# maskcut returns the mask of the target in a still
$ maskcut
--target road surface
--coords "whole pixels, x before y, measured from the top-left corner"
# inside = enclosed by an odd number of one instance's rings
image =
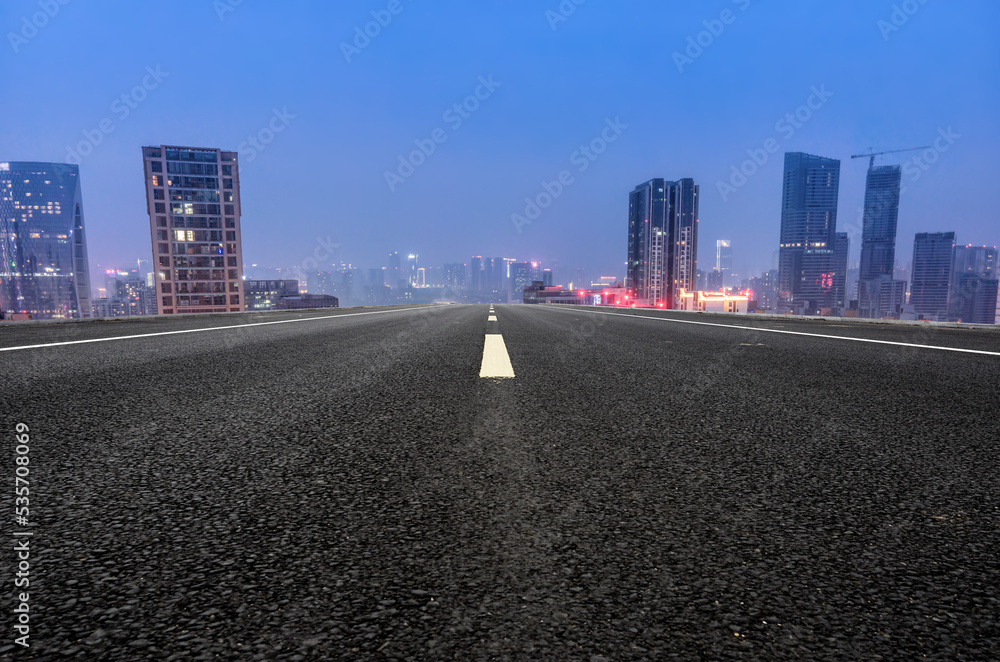
[[[8,439],[5,483],[15,483],[15,425],[30,427],[30,649],[13,644],[16,615],[6,608],[0,656],[12,659],[344,659],[609,660],[718,659],[1000,659],[1000,331],[949,329],[545,306],[499,306],[465,305],[195,317],[100,323],[0,326],[1,399]],[[2,566],[5,604],[15,605],[16,523],[8,520]],[[504,368],[500,348],[514,377],[480,377],[481,371]]]

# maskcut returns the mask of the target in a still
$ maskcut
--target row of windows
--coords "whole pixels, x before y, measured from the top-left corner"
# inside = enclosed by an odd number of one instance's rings
[[[226,249],[224,252],[222,245],[218,244],[200,243],[173,243],[173,255],[210,255],[212,254],[223,255],[224,253],[233,254],[237,253],[235,244],[226,244]],[[158,243],[157,248],[158,254],[165,255],[170,254],[170,245],[166,243]]]
[[[176,292],[180,294],[224,294],[227,290],[226,282],[197,282],[193,283],[185,282],[179,282],[176,286]],[[168,281],[161,284],[161,293],[171,294],[173,286]],[[239,292],[239,282],[231,282],[228,288],[228,292]]]
[[[215,163],[218,159],[218,153],[214,150],[199,150],[187,149],[165,148],[166,159],[178,161],[190,161]]]
[[[212,176],[219,176],[218,166],[214,164],[187,163],[167,161],[167,173],[172,174]]]
[[[176,268],[222,268],[226,266],[233,267],[237,267],[237,259],[235,256],[223,257],[214,256],[196,257],[178,256],[173,258],[173,263]],[[159,267],[168,268],[171,266],[171,258],[168,256],[159,256]]]
[[[177,228],[196,228],[209,229],[222,227],[222,219],[218,217],[192,217],[176,216],[172,218],[172,227]],[[236,228],[236,223],[234,218],[225,218],[225,228]],[[165,228],[167,224],[165,216],[157,216],[157,226]]]
[[[220,306],[233,305],[237,306],[241,303],[239,295],[229,295],[227,304],[227,295],[178,295],[176,298],[176,305],[181,307],[200,306]],[[174,305],[174,296],[163,296],[161,301],[165,314],[172,314],[172,309]],[[193,312],[210,312],[208,311],[190,311]]]

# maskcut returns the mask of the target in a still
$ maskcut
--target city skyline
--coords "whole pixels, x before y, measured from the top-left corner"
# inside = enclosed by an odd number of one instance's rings
[[[933,149],[877,161],[903,170],[897,254],[907,260],[915,233],[952,228],[969,243],[995,245],[989,207],[968,195],[946,205],[934,191],[956,188],[986,190],[991,182],[997,91],[979,84],[998,54],[984,21],[972,22],[930,3],[893,30],[878,26],[891,18],[892,9],[859,2],[824,9],[822,34],[810,28],[818,19],[803,8],[731,3],[735,18],[718,36],[701,36],[719,16],[706,8],[678,8],[651,48],[624,30],[659,6],[612,8],[588,3],[554,25],[543,10],[509,9],[500,17],[489,8],[449,3],[434,10],[410,4],[369,45],[345,56],[343,48],[384,4],[309,8],[317,20],[301,24],[292,10],[240,4],[220,13],[207,4],[203,16],[138,6],[119,7],[113,18],[68,4],[31,38],[6,50],[13,79],[3,94],[8,115],[18,130],[0,136],[2,158],[54,162],[79,159],[90,212],[91,276],[143,256],[147,238],[137,216],[144,202],[128,181],[134,177],[137,145],[202,144],[239,152],[244,160],[245,250],[249,263],[299,265],[324,244],[337,243],[334,258],[372,267],[389,250],[409,250],[440,265],[485,250],[497,255],[623,275],[620,212],[625,191],[659,173],[682,172],[702,184],[700,263],[717,239],[733,241],[735,273],[750,276],[766,270],[779,233],[780,152],[801,151],[841,159],[841,222],[851,236],[851,265],[858,262],[865,169],[845,159],[856,151],[931,144]],[[214,52],[257,60],[245,37],[264,30],[289,47],[276,68],[301,72],[254,79],[243,64],[222,84],[201,66],[203,55],[175,53],[121,27],[138,23],[187,30]],[[93,84],[64,53],[104,34],[103,76]],[[630,62],[657,62],[664,85],[641,103],[633,92],[640,78],[626,73]],[[449,37],[473,56],[458,61],[419,50],[417,38]],[[599,33],[621,47],[619,58],[601,63],[584,48]],[[759,46],[751,35],[764,24],[785,27],[791,44]],[[14,35],[36,4],[12,3],[0,13]],[[510,220],[547,195],[555,198],[519,233]],[[491,21],[495,39],[453,33],[449,25]],[[926,48],[950,29],[964,36],[946,50]],[[205,93],[213,100],[213,116],[188,121]],[[10,92],[42,79],[52,82],[29,97]],[[840,51],[845,45],[866,68],[844,67]],[[784,57],[794,47],[816,55],[799,64]],[[401,171],[408,176],[390,191],[384,173]],[[73,112],[38,111],[64,105],[65,95],[74,95]],[[527,46],[516,56],[502,46],[515,37]],[[589,85],[577,84],[584,71],[606,71]],[[384,109],[406,103],[413,112],[390,117]],[[999,14],[993,4],[972,4],[985,17]],[[760,73],[752,87],[740,77],[748,67]],[[407,72],[413,80],[393,88],[388,82]],[[921,77],[905,73],[934,62]],[[669,98],[691,98],[688,104],[662,103]]]

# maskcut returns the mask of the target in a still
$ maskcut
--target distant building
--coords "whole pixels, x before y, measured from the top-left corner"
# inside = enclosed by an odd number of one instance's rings
[[[483,284],[483,273],[482,256],[473,256],[470,261],[470,290],[476,294],[482,293],[484,289]]]
[[[758,277],[749,279],[748,285],[751,300],[755,302],[755,311],[776,311],[778,307],[778,269],[773,269],[763,273]]]
[[[949,302],[949,315],[951,320],[973,323],[995,323],[995,311],[988,300],[992,295],[995,303],[996,297],[992,293],[996,286],[992,283],[998,279],[998,252],[995,246],[967,246],[955,246]]]
[[[953,302],[954,320],[966,323],[987,324],[994,324],[1000,282],[995,278],[989,279],[974,275],[963,275],[957,278],[957,302]]]
[[[193,148],[161,145],[142,147],[147,205],[151,235],[159,314],[234,312],[244,310],[241,236],[240,179],[237,153],[211,148]]]
[[[92,316],[89,269],[79,169],[76,165],[34,162],[0,162],[0,304],[0,314],[3,318],[60,319],[88,318]]]
[[[94,317],[103,318],[157,315],[156,292],[152,285],[147,282],[147,277],[137,269],[123,270],[114,269],[105,271],[105,297],[94,299],[92,307]]]
[[[955,232],[942,233],[919,233],[915,235],[910,299],[909,303],[917,319],[944,321],[948,317],[949,297],[953,269]]]
[[[414,286],[418,285],[418,280],[419,276],[418,271],[418,254],[408,254],[406,272],[406,281],[410,286]]]
[[[510,265],[510,277],[513,296],[511,303],[519,303],[523,301],[523,293],[525,289],[535,281],[543,282],[540,280],[539,263],[535,262],[519,262]]]
[[[542,281],[544,286],[549,287],[553,287],[553,272],[549,269],[543,269],[542,272]]]
[[[779,291],[783,310],[800,314],[817,314],[825,308],[839,312],[846,308],[846,280],[848,249],[848,234],[836,232],[840,166],[839,160],[795,152],[785,154],[779,253]]]
[[[466,265],[458,263],[444,264],[445,280],[447,285],[456,290],[464,290],[466,286]]]
[[[747,313],[749,299],[747,295],[722,292],[688,291],[682,290],[680,294],[679,310],[724,313]]]
[[[712,269],[714,270],[708,273],[705,282],[705,289],[709,291],[721,291],[724,285],[724,274],[720,271],[716,269]]]
[[[900,193],[901,169],[898,165],[870,167],[867,173],[863,223],[861,258],[857,292],[859,317],[877,319],[898,317],[902,306],[901,293],[905,291],[905,283],[893,279],[895,264],[895,247]]]
[[[330,295],[304,294],[300,294],[296,296],[288,296],[279,298],[275,304],[274,309],[279,310],[307,309],[322,308],[334,308],[339,307],[339,301],[337,297]]]
[[[717,240],[716,245],[716,264],[715,268],[722,276],[723,287],[730,285],[729,278],[733,271],[733,264],[731,240]]]
[[[393,290],[399,290],[406,289],[406,278],[402,267],[400,253],[394,252],[389,255],[388,264],[388,279],[386,284],[390,286]]]
[[[299,297],[299,284],[297,280],[289,279],[285,280],[248,280],[244,282],[246,302],[246,311],[258,311],[275,309],[277,304],[284,297]]]
[[[629,195],[628,243],[626,287],[635,291],[636,298],[653,305],[674,308],[681,289],[693,289],[696,284],[697,237],[699,209],[699,187],[689,178],[673,181],[657,178],[637,186]]]

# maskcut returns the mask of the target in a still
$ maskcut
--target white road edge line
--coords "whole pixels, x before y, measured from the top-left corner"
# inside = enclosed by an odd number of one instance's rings
[[[385,311],[374,311],[321,316],[305,318],[224,326],[163,332],[111,337],[22,346],[0,348],[0,352],[5,352],[61,346],[143,338],[190,333],[224,330],[240,329],[259,326],[304,322],[358,316],[420,310],[430,308],[435,308],[439,306],[423,306],[418,308],[408,308]]]
[[[484,378],[514,378],[515,376],[502,336],[498,334],[486,334],[485,339],[483,357],[479,377]]]
[[[758,327],[750,327],[731,324],[723,324],[640,315],[632,315],[600,311],[581,310],[588,313],[619,316],[680,323],[728,328],[822,338],[890,345],[966,353],[980,354],[992,356],[1000,356],[1000,352],[928,345],[842,336],[791,331]]]

